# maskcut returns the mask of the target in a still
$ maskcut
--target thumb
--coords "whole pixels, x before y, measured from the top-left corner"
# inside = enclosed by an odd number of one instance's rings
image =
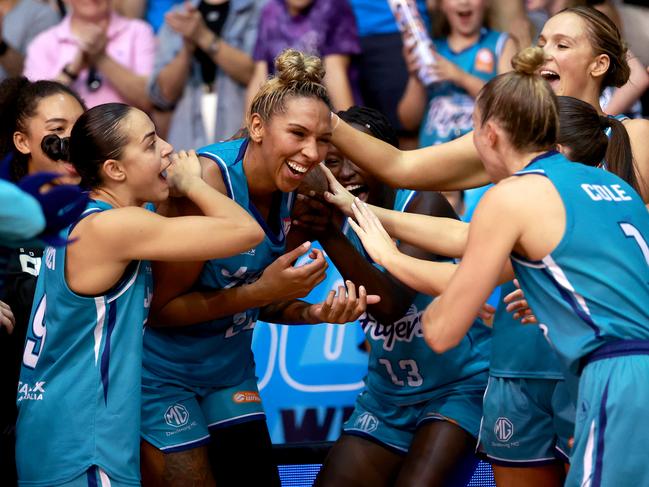
[[[288,266],[292,265],[295,260],[309,251],[311,247],[311,242],[308,241],[301,244],[301,245],[277,258],[283,265]]]
[[[375,295],[371,294],[369,296],[368,294],[366,300],[367,305],[371,305],[379,303],[381,301],[381,297],[379,295]]]

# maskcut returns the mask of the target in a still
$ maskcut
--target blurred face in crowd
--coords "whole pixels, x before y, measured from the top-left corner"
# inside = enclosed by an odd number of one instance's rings
[[[21,153],[28,155],[28,173],[32,174],[36,172],[50,172],[59,173],[64,175],[57,181],[68,184],[78,184],[79,178],[72,164],[66,161],[55,161],[51,159],[42,151],[41,144],[43,138],[51,134],[57,134],[61,139],[69,137],[73,125],[83,112],[83,108],[75,98],[66,93],[58,93],[41,99],[36,108],[35,115],[26,120],[21,130],[14,133],[14,144]]]
[[[374,196],[378,195],[382,187],[382,183],[370,174],[357,166],[343,155],[333,144],[330,144],[325,160],[325,164],[340,183],[355,196],[367,203],[370,195]],[[350,124],[355,128],[365,133],[372,135],[370,131],[367,127],[357,124]]]
[[[273,182],[276,189],[285,192],[292,192],[299,186],[308,172],[316,166],[325,158],[331,137],[330,110],[324,102],[316,98],[308,97],[292,97],[285,101],[284,110],[276,112],[265,122],[256,114],[252,114],[250,131],[252,140],[260,145],[261,158],[265,163],[264,167],[268,174],[268,180]]]
[[[68,3],[73,11],[73,15],[85,20],[90,21],[104,19],[110,16],[112,9],[112,0],[68,0]]]
[[[566,12],[553,16],[546,22],[538,40],[538,46],[542,48],[548,57],[548,60],[541,69],[540,73],[549,83],[557,96],[572,96],[578,98],[582,95],[587,84],[593,80],[590,74],[595,59],[595,55],[586,30],[585,22],[576,14]]]
[[[120,169],[126,177],[126,181],[138,201],[143,203],[148,201],[155,202],[165,201],[169,194],[169,188],[165,175],[165,171],[171,163],[169,158],[174,148],[165,141],[157,136],[154,125],[149,116],[140,110],[132,108],[128,114],[120,123],[119,130],[130,135],[118,163]]]
[[[441,0],[440,4],[440,8],[446,17],[450,25],[452,31],[467,36],[476,34],[482,28],[486,6],[486,0]]]
[[[313,4],[314,0],[286,0],[286,5],[291,15],[296,15],[300,13],[309,7]]]

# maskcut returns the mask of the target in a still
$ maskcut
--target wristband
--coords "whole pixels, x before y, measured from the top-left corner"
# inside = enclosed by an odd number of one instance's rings
[[[332,111],[331,114],[331,121],[333,125],[332,128],[332,135],[335,130],[340,122],[340,118],[336,113]]]

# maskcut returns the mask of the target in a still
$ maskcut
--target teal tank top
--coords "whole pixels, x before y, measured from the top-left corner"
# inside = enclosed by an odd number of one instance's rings
[[[251,349],[252,334],[259,312],[256,307],[222,318],[186,327],[170,328],[145,328],[143,367],[158,376],[196,387],[231,387],[255,376],[254,358]],[[277,193],[277,211],[270,216],[276,220],[272,230],[249,199],[248,184],[242,162],[249,139],[238,139],[208,146],[199,150],[198,154],[214,161],[221,171],[228,195],[256,219],[265,232],[265,238],[259,245],[235,256],[207,261],[198,279],[197,290],[227,289],[256,281],[267,266],[285,252],[285,239],[290,223],[290,214],[293,202],[293,193]]]
[[[439,144],[453,140],[473,130],[472,117],[474,105],[474,99],[463,89],[451,82],[445,81],[432,84],[427,90],[427,109],[420,127],[419,138],[419,146],[424,147]],[[459,52],[454,52],[449,46],[446,38],[435,39],[434,44],[438,53],[468,73],[486,81],[496,76],[498,71],[498,62],[509,34],[493,31],[483,28],[480,33],[480,38],[475,44]]]
[[[547,177],[555,187],[563,202],[566,214],[566,230],[558,246],[546,257],[538,261],[530,261],[514,253],[511,258],[515,272],[530,304],[540,322],[540,326],[571,373],[578,373],[581,359],[605,344],[621,340],[649,340],[649,237],[649,214],[639,195],[624,181],[609,172],[568,161],[558,153],[539,158],[517,175],[538,174]]]
[[[140,435],[142,333],[152,295],[151,269],[148,262],[131,261],[118,285],[102,296],[82,296],[71,291],[65,280],[66,248],[46,247],[37,284],[26,341],[17,396],[18,410],[16,454],[20,485],[47,486],[75,478],[94,465],[101,467],[113,480],[139,485],[140,473],[139,451]],[[111,210],[111,205],[98,201],[91,201],[82,218],[92,213]]]
[[[366,386],[372,393],[382,397],[386,403],[404,405],[422,402],[440,394],[440,390],[446,387],[451,387],[461,390],[463,380],[487,371],[489,366],[490,341],[491,331],[478,319],[457,347],[443,354],[436,354],[425,342],[421,325],[421,315],[434,298],[428,295],[418,293],[404,316],[393,323],[385,324],[379,322],[369,313],[359,319],[370,346],[370,351]],[[416,192],[411,190],[398,190],[395,199],[394,210],[405,211]],[[346,234],[357,249],[362,250],[362,244],[352,230]]]

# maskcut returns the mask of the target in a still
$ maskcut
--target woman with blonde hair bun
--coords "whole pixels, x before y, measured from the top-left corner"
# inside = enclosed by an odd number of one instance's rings
[[[240,485],[279,486],[279,476],[271,458],[271,443],[259,395],[251,346],[252,332],[257,319],[278,323],[344,323],[355,320],[377,296],[368,296],[362,285],[357,292],[350,280],[319,305],[298,300],[325,278],[326,262],[320,251],[311,249],[309,241],[284,254],[294,192],[306,176],[325,156],[331,136],[330,99],[322,83],[324,70],[320,59],[287,49],[275,61],[277,75],[266,82],[254,98],[247,116],[247,136],[199,149],[204,180],[245,208],[266,232],[262,243],[234,257],[191,263],[173,264],[161,263],[154,268],[156,286],[151,317],[144,338],[142,433],[143,480],[145,485]],[[185,215],[195,210],[181,202],[168,211]],[[294,268],[296,258],[308,253],[312,261]]]

